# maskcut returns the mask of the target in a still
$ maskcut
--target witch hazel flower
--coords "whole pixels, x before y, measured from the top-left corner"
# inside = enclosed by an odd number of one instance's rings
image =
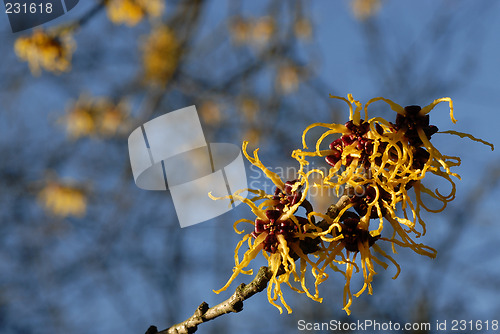
[[[220,289],[213,292],[219,293],[227,289],[239,274],[246,274],[253,275],[253,270],[245,268],[261,253],[268,262],[268,268],[272,273],[267,290],[268,299],[270,303],[279,309],[281,314],[283,305],[290,314],[292,310],[283,297],[282,284],[288,285],[291,289],[300,293],[304,293],[313,300],[320,302],[323,300],[319,296],[318,286],[329,276],[320,269],[317,260],[309,257],[321,251],[318,229],[314,223],[314,213],[311,205],[306,198],[309,187],[308,175],[304,173],[300,174],[299,179],[283,182],[280,176],[266,168],[258,157],[258,149],[254,151],[252,158],[246,151],[248,142],[243,143],[243,153],[252,164],[261,169],[264,173],[276,186],[275,192],[271,195],[260,189],[242,189],[229,196],[217,198],[209,194],[213,199],[227,198],[245,202],[250,208],[256,219],[241,219],[235,222],[234,227],[236,233],[245,235],[237,245],[235,251],[235,265],[233,273],[225,285]],[[314,278],[314,293],[310,292],[306,284],[306,272],[310,267]],[[243,222],[253,225],[251,232],[246,233],[242,230],[238,230],[237,225]],[[245,243],[249,246],[240,261],[239,251]],[[240,195],[243,191],[247,191],[255,196],[247,198]],[[305,216],[299,215],[297,210],[301,207],[305,209]],[[276,303],[279,298],[282,306]],[[291,282],[299,282],[298,285]]]
[[[404,108],[390,100],[381,97],[372,99],[363,105],[349,94],[347,98],[330,96],[346,102],[349,107],[349,120],[344,124],[314,123],[305,129],[302,136],[303,148],[295,150],[292,155],[300,164],[303,171],[315,157],[323,158],[330,167],[328,174],[316,170],[323,175],[322,187],[333,188],[338,196],[342,195],[348,198],[343,207],[327,218],[322,226],[331,236],[324,254],[329,254],[322,262],[322,271],[328,266],[344,274],[346,281],[344,292],[344,310],[349,313],[353,295],[350,286],[351,277],[359,268],[355,261],[358,253],[365,285],[353,296],[359,296],[366,290],[371,294],[371,281],[375,273],[373,262],[386,267],[385,263],[372,255],[371,249],[394,264],[400,270],[399,265],[377,245],[377,241],[389,242],[395,254],[397,247],[409,248],[418,254],[434,258],[437,254],[436,250],[414,240],[427,232],[421,214],[421,209],[433,213],[442,212],[455,197],[456,187],[453,178],[461,179],[452,169],[460,164],[460,158],[442,154],[430,141],[435,134],[446,133],[468,138],[489,145],[493,150],[493,145],[471,135],[454,131],[439,132],[438,127],[430,123],[429,112],[440,102],[449,102],[451,120],[455,123],[452,100],[448,98],[437,99],[425,107],[409,106]],[[397,113],[396,120],[391,122],[379,117],[368,118],[368,105],[378,101],[384,101]],[[451,191],[447,194],[427,188],[423,183],[424,178],[431,174],[447,181],[451,186]],[[306,142],[306,135],[311,128],[322,127],[326,129],[316,141],[315,150],[309,152]],[[442,203],[438,209],[432,209],[423,201],[424,195]],[[337,136],[325,149],[323,143],[333,135]],[[378,227],[371,227],[370,222],[373,218],[378,220]],[[417,230],[417,222],[422,227],[422,231]],[[384,229],[384,225],[389,225],[389,229]],[[360,117],[364,111],[364,120]],[[338,265],[346,266],[343,270]]]
[[[418,220],[423,229],[422,233],[413,230],[417,236],[425,233],[425,225],[420,215],[421,208],[431,212],[441,212],[455,196],[455,184],[452,177],[461,178],[450,169],[460,165],[460,158],[444,155],[430,143],[431,137],[438,132],[438,128],[430,123],[428,114],[439,102],[450,102],[450,118],[455,122],[453,115],[453,106],[451,98],[441,98],[422,108],[415,106],[402,107],[390,100],[381,97],[370,100],[364,107],[365,120],[361,119],[362,105],[349,94],[347,99],[335,96],[330,97],[345,101],[349,105],[350,114],[349,121],[344,124],[315,123],[306,128],[303,134],[303,149],[294,150],[293,156],[302,166],[306,166],[312,157],[323,157],[331,167],[329,173],[324,176],[323,184],[335,189],[339,193],[344,186],[367,188],[377,200],[364,201],[372,217],[377,213],[380,219],[384,217],[389,206],[394,211],[402,208],[404,218],[394,218],[413,229]],[[386,102],[397,114],[395,124],[377,116],[369,120],[368,105],[379,100]],[[424,186],[421,182],[428,172],[446,180],[451,186],[451,193],[443,195],[439,190],[432,190]],[[321,126],[327,129],[316,141],[316,151],[307,151],[305,136],[310,129]],[[442,206],[438,210],[431,209],[421,200],[424,193],[441,202]],[[333,140],[327,149],[320,149],[325,138],[335,134],[340,135],[340,138]],[[450,131],[441,132],[469,138],[491,146],[493,145],[467,134]],[[416,203],[413,203],[409,193],[410,189],[415,193]],[[385,197],[384,202],[379,200],[380,196]]]

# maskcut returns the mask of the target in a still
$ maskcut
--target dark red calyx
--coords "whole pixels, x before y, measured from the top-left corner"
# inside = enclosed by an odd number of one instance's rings
[[[346,250],[354,252],[359,252],[359,242],[363,243],[367,243],[370,248],[381,236],[371,236],[368,230],[363,229],[359,227],[360,219],[358,215],[351,212],[347,212],[342,216],[340,226],[341,224],[342,231],[338,231],[336,228],[337,233],[341,233],[343,236],[342,241]]]

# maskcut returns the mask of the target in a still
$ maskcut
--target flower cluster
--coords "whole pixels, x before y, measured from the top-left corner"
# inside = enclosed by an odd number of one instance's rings
[[[455,123],[452,99],[441,98],[422,108],[415,106],[403,107],[385,98],[374,98],[363,105],[349,94],[347,98],[330,96],[347,102],[350,112],[349,121],[343,124],[315,123],[306,128],[302,136],[303,148],[293,151],[292,156],[300,165],[297,179],[283,183],[279,176],[267,169],[258,158],[256,150],[252,159],[246,152],[246,142],[243,146],[244,152],[250,162],[261,169],[277,188],[274,194],[267,194],[261,190],[248,190],[256,196],[249,200],[240,195],[243,190],[234,194],[229,198],[247,203],[257,217],[254,221],[243,219],[237,222],[245,221],[254,225],[253,231],[245,236],[236,249],[234,274],[222,289],[226,289],[239,273],[247,273],[244,268],[261,252],[268,260],[273,276],[268,289],[269,300],[272,304],[281,294],[280,283],[287,283],[292,289],[307,293],[309,297],[320,302],[317,286],[328,278],[328,267],[343,275],[345,279],[343,309],[349,314],[353,296],[359,297],[365,290],[372,294],[372,281],[375,274],[374,263],[387,269],[387,265],[381,258],[392,262],[397,268],[396,278],[400,271],[399,264],[376,243],[387,242],[392,246],[392,251],[396,254],[396,246],[408,248],[421,255],[436,257],[436,250],[413,240],[426,233],[425,224],[421,216],[421,209],[434,213],[442,211],[455,196],[455,184],[452,178],[461,178],[450,170],[461,163],[459,158],[442,154],[430,141],[432,136],[438,133],[438,128],[430,123],[429,112],[440,102],[449,102],[451,120]],[[306,199],[309,187],[322,187],[332,189],[337,193],[337,197],[326,214],[317,213]],[[379,117],[368,118],[368,105],[381,100],[397,113],[394,123]],[[443,195],[438,189],[432,190],[423,185],[423,179],[430,173],[450,183],[451,191]],[[311,128],[322,127],[327,128],[316,142],[315,150],[309,152],[305,137]],[[306,172],[306,167],[316,158],[322,158],[330,167],[328,174],[317,168]],[[316,294],[312,295],[308,292],[305,280],[305,272],[308,264],[315,279]],[[361,269],[364,283],[357,293],[351,293],[351,277]],[[453,131],[440,132],[469,138],[492,147],[493,145],[467,134]],[[424,195],[441,204],[438,209],[432,209],[423,201]],[[238,253],[244,241],[248,241],[249,249],[240,263]],[[311,183],[309,179],[312,174],[321,176],[321,185]],[[302,284],[298,290],[289,281],[291,274]],[[306,210],[304,218],[296,214],[300,205]],[[295,262],[300,258],[301,267],[298,275]],[[333,136],[338,136],[330,140],[327,148],[323,148],[324,142]],[[378,220],[377,227],[370,227],[373,219]],[[365,118],[360,118],[363,110]],[[282,301],[290,313],[289,307]]]
[[[107,0],[106,6],[109,19],[116,24],[125,24],[129,26],[136,26],[145,16],[154,17],[159,17],[163,11],[164,7],[164,0]]]
[[[69,33],[61,33],[49,32],[39,29],[35,29],[32,35],[19,37],[15,42],[14,49],[18,57],[23,60],[28,62],[31,71],[33,75],[39,75],[42,69],[57,73],[69,71],[71,67],[71,61],[72,55],[75,49],[75,43]]]
[[[358,20],[364,21],[376,15],[380,9],[381,5],[381,0],[351,0],[351,8],[353,13]]]
[[[252,18],[250,19],[237,16],[231,20],[229,27],[229,31],[231,35],[232,42],[237,45],[242,45],[249,44],[258,47],[265,46],[273,37],[276,32],[276,23],[273,17],[268,16],[257,18]]]
[[[115,103],[107,98],[93,98],[82,94],[78,100],[67,109],[67,113],[61,120],[65,127],[69,136],[75,139],[80,137],[89,136],[109,137],[115,135],[119,130],[123,128],[128,118],[128,109],[127,104],[123,101],[119,103]]]
[[[147,38],[143,46],[143,59],[144,77],[146,81],[163,86],[170,80],[177,68],[180,52],[180,44],[173,30],[166,26],[160,26],[155,28]]]
[[[274,17],[270,16],[252,17],[234,16],[230,20],[228,25],[231,41],[235,46],[252,46],[258,49],[268,45],[276,35],[279,28]],[[313,33],[313,28],[311,22],[307,17],[301,15],[293,19],[293,33],[296,38],[302,40],[309,40]]]
[[[45,209],[53,215],[64,218],[64,217],[73,216],[80,217],[85,214],[87,205],[87,197],[85,191],[81,186],[74,184],[74,182],[65,181],[57,179],[49,179],[41,190],[38,195],[38,201]]]

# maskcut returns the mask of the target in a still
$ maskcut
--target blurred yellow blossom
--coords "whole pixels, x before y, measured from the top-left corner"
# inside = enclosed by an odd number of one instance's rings
[[[81,187],[74,186],[69,182],[64,182],[60,180],[49,180],[47,183],[39,193],[38,198],[39,203],[49,212],[54,215],[62,217],[73,216],[81,217],[85,214],[87,205],[87,199],[85,194]]]
[[[154,17],[160,17],[164,9],[164,0],[108,0],[106,3],[108,16],[111,21],[116,24],[121,24],[123,23],[129,26],[134,26],[140,22],[145,16]]]
[[[244,141],[252,143],[252,145],[258,145],[258,144],[260,141],[262,135],[260,130],[254,127],[251,127],[242,135]]]
[[[381,0],[351,0],[351,6],[352,10],[357,19],[361,20],[365,20],[375,15],[380,10],[381,4]]]
[[[307,18],[301,17],[294,22],[294,32],[295,34],[298,38],[306,40],[311,38],[313,29],[312,28],[311,22]]]
[[[239,105],[240,110],[243,115],[248,122],[253,122],[255,119],[260,107],[257,99],[248,96],[244,96],[240,98]]]
[[[110,101],[105,100],[104,107],[100,116],[100,122],[98,122],[98,132],[105,137],[109,137],[115,135],[125,123],[128,116],[128,107],[126,102],[122,101],[118,104],[114,104]]]
[[[265,16],[257,19],[253,23],[251,33],[252,42],[257,46],[264,46],[269,42],[276,31],[276,24],[274,18],[269,16]]]
[[[85,106],[77,106],[65,117],[66,129],[69,135],[74,138],[77,138],[90,135],[95,132],[95,123],[93,117],[89,111],[85,110]]]
[[[231,37],[233,43],[237,45],[241,45],[248,42],[251,34],[251,23],[247,20],[239,16],[232,18],[229,24],[229,30]]]
[[[279,67],[277,72],[276,79],[275,83],[278,90],[286,94],[294,92],[298,89],[300,80],[299,73],[299,68],[292,64],[287,64]]]
[[[199,112],[201,117],[205,123],[211,125],[215,125],[219,123],[221,121],[222,117],[221,108],[219,104],[211,100],[204,102],[201,104]]]
[[[128,115],[128,107],[126,102],[122,101],[118,104],[114,103],[109,99],[104,97],[96,98],[84,94],[66,110],[66,115],[60,120],[64,125],[69,136],[75,139],[80,137],[97,135],[95,136],[109,137],[115,135],[126,122]]]
[[[256,18],[245,18],[238,16],[232,19],[229,24],[229,30],[232,42],[236,45],[250,44],[258,48],[266,46],[270,41],[276,31],[276,26],[275,19],[269,16],[265,16]]]
[[[149,82],[155,83],[163,86],[170,80],[177,67],[180,54],[180,44],[173,30],[166,26],[160,26],[155,28],[147,38],[142,48],[143,54],[143,63],[145,79]]]
[[[42,69],[56,73],[68,71],[71,69],[71,61],[72,55],[75,49],[75,44],[71,36],[68,32],[62,33],[53,33],[47,32],[41,29],[35,29],[31,36],[20,36],[15,42],[14,49],[18,57],[23,60],[28,62],[31,71],[33,75],[39,75]]]

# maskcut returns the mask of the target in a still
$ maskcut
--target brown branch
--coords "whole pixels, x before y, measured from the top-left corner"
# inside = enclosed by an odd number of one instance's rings
[[[350,202],[350,196],[345,194],[341,196],[337,202],[337,203],[330,205],[330,206],[327,211],[327,215],[333,219],[335,219],[338,215],[342,209],[344,209]]]
[[[212,320],[222,315],[233,312],[240,312],[243,308],[243,302],[255,294],[262,291],[266,288],[269,281],[272,276],[271,272],[267,267],[263,266],[259,270],[253,280],[247,285],[243,283],[236,288],[235,292],[228,299],[213,307],[209,308],[209,306],[206,302],[202,302],[191,317],[182,322],[162,331],[158,332],[155,326],[151,326],[145,334],[190,334],[195,332],[199,324]]]
[[[348,195],[352,189],[353,188],[349,187],[345,189],[344,193],[338,200],[335,204],[331,204],[326,213],[330,218],[335,219],[341,211],[343,209],[350,203],[350,196]],[[330,223],[326,220],[322,220],[316,225],[319,227],[323,230],[328,230],[330,226]]]

